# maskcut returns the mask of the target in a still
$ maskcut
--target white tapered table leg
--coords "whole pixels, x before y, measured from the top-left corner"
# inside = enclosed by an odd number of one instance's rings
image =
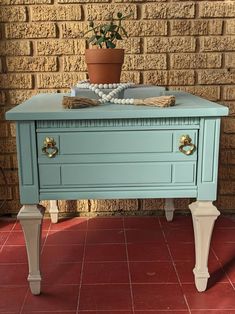
[[[192,215],[194,232],[195,242],[195,254],[196,260],[195,267],[193,271],[195,279],[195,284],[198,291],[205,291],[207,286],[208,279],[210,276],[208,270],[208,258],[211,238],[215,220],[216,220],[220,213],[214,205],[209,201],[197,201],[189,205]]]
[[[165,199],[165,204],[164,208],[165,212],[165,216],[167,220],[168,221],[172,221],[174,216],[174,209],[175,211],[174,204],[174,199],[170,198],[166,198],[168,199]]]
[[[36,295],[40,294],[41,285],[40,262],[40,252],[41,232],[41,228],[42,220],[44,212],[44,207],[37,205],[24,205],[21,209],[17,216],[20,221],[24,234],[27,252],[28,259],[29,271],[28,279],[30,287],[32,294]]]
[[[49,205],[49,211],[51,219],[52,224],[53,223],[57,223],[58,221],[58,216],[59,212],[57,204],[57,201],[55,200],[50,200]]]

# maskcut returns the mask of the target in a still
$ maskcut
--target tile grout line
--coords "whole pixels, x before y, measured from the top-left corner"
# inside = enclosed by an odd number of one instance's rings
[[[79,312],[80,301],[81,291],[83,277],[83,273],[85,260],[86,244],[87,240],[88,228],[88,223],[89,219],[87,219],[86,222],[86,227],[84,240],[83,257],[81,265],[80,277],[80,281],[78,294],[77,303],[76,314],[80,313]]]
[[[182,283],[181,283],[179,275],[177,270],[171,253],[166,237],[164,230],[161,223],[160,219],[157,220],[159,220],[160,228],[162,232],[166,246],[170,256],[172,264],[176,274],[180,288],[184,299],[188,310],[189,314],[191,314],[191,311],[186,297],[183,291],[182,287]]]
[[[129,283],[131,298],[132,312],[135,313],[134,310],[134,303],[133,292],[131,278],[130,267],[128,251],[127,243],[127,239],[125,226],[124,217],[122,217],[123,228],[124,234],[125,245],[127,261],[128,275],[129,279]]]
[[[17,220],[16,220],[12,228],[8,231],[9,233],[3,244],[2,243],[0,250],[0,254],[2,252],[4,247],[6,244],[6,243],[8,240],[11,234],[11,233],[15,227],[17,223]]]
[[[233,289],[234,291],[235,289],[234,285],[226,271],[223,266],[223,265],[218,257],[215,252],[213,248],[213,247],[212,245],[211,250],[213,253],[216,259],[220,266],[226,277]]]

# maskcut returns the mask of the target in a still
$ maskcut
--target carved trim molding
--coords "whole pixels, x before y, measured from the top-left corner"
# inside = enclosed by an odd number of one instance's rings
[[[118,127],[141,126],[163,126],[186,125],[199,125],[200,119],[197,117],[184,117],[182,118],[148,118],[126,119],[100,119],[78,120],[57,120],[53,121],[41,120],[37,121],[37,128],[76,128],[80,127],[81,128],[104,127]]]

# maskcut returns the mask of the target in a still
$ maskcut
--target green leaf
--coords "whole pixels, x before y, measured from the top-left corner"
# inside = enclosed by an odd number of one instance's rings
[[[104,42],[105,42],[105,37],[101,37],[97,40],[96,44],[97,42],[97,45],[99,45]]]
[[[116,46],[113,42],[109,41],[106,42],[108,48],[112,48],[112,49],[116,47]]]

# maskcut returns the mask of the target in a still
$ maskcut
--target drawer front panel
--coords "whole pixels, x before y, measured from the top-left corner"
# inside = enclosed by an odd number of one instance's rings
[[[42,152],[43,143],[46,137],[51,137],[55,139],[58,150],[58,154],[53,160],[55,163],[58,156],[65,156],[100,154],[116,154],[153,153],[166,154],[179,153],[179,142],[182,135],[187,134],[191,137],[194,144],[197,145],[197,130],[184,130],[176,131],[168,130],[166,131],[152,130],[150,131],[129,131],[85,132],[43,133],[44,132],[38,134],[38,154],[39,158],[46,158],[49,160]]]
[[[196,186],[196,178],[197,150],[191,155],[187,156],[179,151],[179,142],[182,135],[188,134],[191,138],[193,143],[197,146],[197,130],[165,130],[115,131],[57,132],[42,132],[38,133],[38,150],[39,172],[40,188],[47,188],[60,187],[65,189],[88,186],[136,186],[185,185]],[[42,153],[42,147],[45,137],[52,137],[56,142],[58,153],[54,158],[50,158]]]
[[[90,164],[54,165],[40,165],[39,169],[40,173],[40,187],[56,186],[61,185],[62,187],[77,186],[103,186],[114,185],[123,186],[127,185],[131,186],[142,185],[161,185],[184,184],[195,185],[195,171],[196,163],[194,162],[180,163],[133,163],[124,164],[120,163],[108,164]]]

